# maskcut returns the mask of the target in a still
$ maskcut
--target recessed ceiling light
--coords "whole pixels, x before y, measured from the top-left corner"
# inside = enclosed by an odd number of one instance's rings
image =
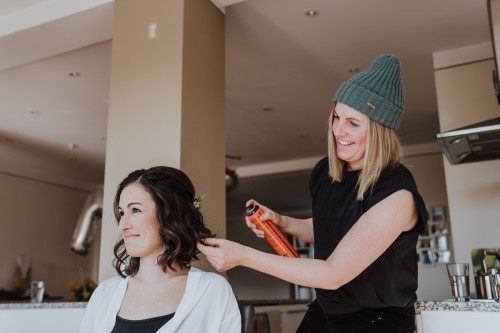
[[[317,17],[319,15],[319,11],[312,9],[305,11],[305,16],[309,18]]]
[[[81,74],[78,72],[75,71],[73,72],[68,73],[69,76],[72,77],[79,77]]]
[[[269,112],[273,111],[273,108],[272,107],[265,107],[261,110],[265,112]]]
[[[349,68],[348,71],[350,73],[355,73],[359,72],[359,68],[355,67],[351,68]]]
[[[34,110],[30,111],[30,114],[35,115],[40,115],[41,113],[41,111],[39,110]]]

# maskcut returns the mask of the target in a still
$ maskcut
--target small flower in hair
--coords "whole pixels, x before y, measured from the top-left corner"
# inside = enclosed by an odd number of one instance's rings
[[[194,199],[193,204],[195,208],[200,209],[201,209],[202,203],[205,197],[205,195],[201,195],[199,196],[195,196]]]

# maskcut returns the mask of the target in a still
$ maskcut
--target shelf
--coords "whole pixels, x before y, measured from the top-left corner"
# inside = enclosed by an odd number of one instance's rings
[[[435,207],[432,207],[429,215],[428,226],[428,234],[420,236],[417,245],[416,250],[419,257],[419,263],[426,265],[433,265],[437,263],[448,263],[451,259],[451,252],[449,244],[450,235],[449,228],[449,224],[446,218],[444,206],[439,206]]]

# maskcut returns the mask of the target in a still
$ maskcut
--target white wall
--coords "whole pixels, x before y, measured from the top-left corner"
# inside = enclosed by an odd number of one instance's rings
[[[0,219],[0,289],[11,290],[13,286],[14,272],[18,255],[25,254],[31,258],[31,275],[32,279],[46,280],[46,292],[51,296],[64,296],[67,300],[70,296],[68,285],[71,281],[79,281],[79,267],[83,268],[84,274],[97,279],[96,253],[95,249],[87,256],[83,257],[71,252],[70,245],[74,229],[79,215],[88,193],[83,191],[43,182],[0,173],[0,209],[2,213]]]
[[[442,206],[447,207],[448,203],[444,173],[443,158],[441,153],[424,154],[405,158],[405,164],[413,174],[419,190],[426,204],[428,211],[435,206]],[[436,301],[450,298],[451,294],[445,264],[423,265],[419,263],[419,272],[417,296],[419,300],[431,300]],[[449,247],[452,245],[449,239]],[[450,233],[453,234],[453,229]],[[453,249],[451,249],[453,256]]]

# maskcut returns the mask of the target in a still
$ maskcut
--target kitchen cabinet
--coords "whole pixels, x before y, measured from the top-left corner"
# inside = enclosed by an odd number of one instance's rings
[[[421,314],[421,330],[417,333],[435,333],[450,332],[459,333],[482,332],[495,332],[495,327],[498,327],[500,320],[500,313],[486,312],[434,311],[423,311]]]
[[[86,303],[72,302],[74,303],[42,303],[38,304],[26,303],[20,303],[0,304],[0,332],[31,333],[36,332],[77,333],[85,311]]]
[[[416,307],[417,314],[416,321],[418,333],[435,333],[450,332],[459,333],[482,332],[498,332],[496,328],[500,322],[500,304],[493,301],[481,300],[471,300],[471,302],[455,302],[451,301],[431,302],[417,302]]]

